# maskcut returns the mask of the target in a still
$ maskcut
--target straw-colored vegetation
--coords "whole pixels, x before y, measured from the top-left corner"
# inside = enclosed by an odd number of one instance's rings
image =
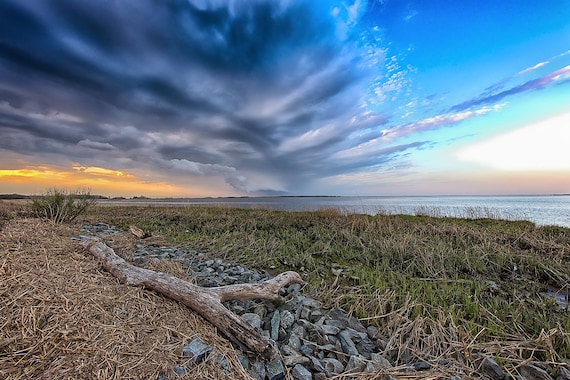
[[[529,360],[544,361],[553,371],[570,356],[570,312],[544,292],[568,293],[570,281],[570,228],[538,227],[529,222],[488,219],[464,219],[398,215],[348,215],[333,209],[314,212],[291,212],[214,207],[94,206],[71,227],[23,217],[31,213],[23,207],[14,212],[3,211],[0,203],[0,377],[14,379],[35,377],[150,378],[180,361],[179,350],[193,334],[212,344],[228,360],[230,377],[247,378],[226,341],[186,308],[148,291],[120,285],[71,239],[82,222],[108,222],[126,230],[132,224],[153,233],[152,242],[200,249],[208,255],[275,272],[297,270],[309,284],[304,290],[323,301],[325,307],[343,307],[368,323],[379,327],[387,344],[383,353],[400,364],[415,359],[427,360],[434,364],[448,358],[453,364],[433,367],[446,376],[457,374],[463,378],[478,377],[481,355],[491,356],[508,371]],[[203,363],[189,378],[200,373],[206,378],[229,376],[213,363]],[[135,238],[115,238],[111,243],[118,254],[128,255]],[[164,263],[157,269],[183,277],[187,274],[178,266]],[[430,378],[445,378],[435,373]],[[416,376],[407,372],[406,379]]]
[[[103,270],[95,258],[70,237],[79,235],[79,225],[56,224],[51,221],[29,218],[30,212],[19,205],[10,205],[11,212],[6,210],[6,204],[0,202],[0,379],[157,379],[160,373],[167,375],[165,379],[251,379],[240,364],[232,347],[212,326],[181,304],[150,291],[121,284],[111,275]],[[181,349],[195,336],[215,348],[213,354],[214,360],[186,367],[190,360],[181,356]],[[154,263],[151,268],[187,279],[180,265],[170,262]],[[128,253],[135,239],[126,235],[109,241],[118,253]],[[173,369],[176,364],[187,368],[185,376],[174,375]],[[219,365],[222,361],[227,364],[224,369]]]
[[[313,294],[323,300],[326,306],[340,306],[380,328],[388,344],[385,351],[402,363],[411,359],[434,360],[450,357],[459,365],[476,370],[480,353],[493,356],[509,370],[528,359],[550,362],[554,366],[570,357],[570,312],[544,293],[551,291],[566,296],[570,285],[570,229],[552,226],[537,227],[532,222],[468,218],[463,219],[381,214],[375,216],[347,214],[331,209],[314,212],[289,212],[258,209],[249,210],[218,207],[99,207],[90,215],[125,228],[132,223],[161,237],[170,244],[200,249],[210,255],[250,266],[274,271],[297,270],[310,283]]]
[[[33,197],[31,203],[32,212],[38,217],[48,219],[56,223],[64,223],[72,221],[84,212],[90,207],[96,204],[97,200],[86,190],[80,190],[73,192],[62,189],[52,188],[43,194]]]

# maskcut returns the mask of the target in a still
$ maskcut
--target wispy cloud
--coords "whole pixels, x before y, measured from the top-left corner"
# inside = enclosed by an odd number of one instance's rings
[[[541,90],[551,85],[564,83],[570,81],[570,65],[569,65],[538,78],[530,80],[524,83],[500,92],[471,99],[451,107],[451,111],[460,111],[468,109],[472,107],[484,105],[491,105],[501,101],[507,97],[523,93]]]
[[[493,111],[497,111],[502,108],[505,104],[496,104],[492,106],[486,105],[475,110],[468,110],[460,112],[453,112],[434,116],[408,123],[402,124],[382,131],[382,139],[389,140],[399,137],[411,134],[433,130],[443,127],[453,125],[474,117],[484,115]]]

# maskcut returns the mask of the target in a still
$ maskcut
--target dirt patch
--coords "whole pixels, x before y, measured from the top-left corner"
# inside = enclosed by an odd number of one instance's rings
[[[93,257],[70,237],[80,235],[79,226],[63,226],[32,218],[18,218],[5,221],[0,231],[0,378],[9,379],[78,379],[155,379],[161,374],[166,374],[163,378],[190,379],[251,378],[242,368],[231,345],[216,333],[214,328],[186,307],[153,292],[120,284],[113,276],[104,271]],[[215,359],[187,368],[187,358],[181,357],[181,350],[195,335],[214,348],[213,357],[223,357],[227,363],[225,370]],[[129,237],[117,238],[109,244],[120,254],[133,244]],[[156,269],[183,277],[184,271],[177,265],[167,265]],[[173,369],[177,364],[186,368],[186,375],[175,375]]]

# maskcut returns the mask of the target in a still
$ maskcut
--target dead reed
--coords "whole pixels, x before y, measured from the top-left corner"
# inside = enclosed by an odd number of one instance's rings
[[[152,292],[119,284],[117,280],[102,270],[96,260],[70,237],[80,234],[77,227],[63,226],[40,220],[16,218],[5,223],[0,232],[0,379],[156,379],[160,372],[167,374],[167,378],[208,379],[250,378],[237,360],[234,350],[211,326],[185,307]],[[224,358],[228,363],[225,371],[214,361],[201,363],[181,377],[171,372],[176,364],[184,365],[187,360],[181,357],[181,349],[194,335],[216,348],[214,354]],[[159,270],[181,276],[185,274],[181,267],[163,263]],[[116,240],[114,244],[128,246],[132,242]]]
[[[124,228],[136,220],[138,226],[159,235],[169,243],[200,249],[210,255],[261,269],[298,270],[311,285],[313,295],[322,299],[327,306],[340,306],[379,327],[387,343],[385,353],[399,363],[418,358],[436,364],[443,358],[452,358],[455,366],[468,375],[477,373],[482,355],[494,356],[509,372],[527,360],[539,360],[555,367],[570,357],[570,313],[544,294],[548,288],[567,289],[570,283],[570,229],[552,226],[540,227],[525,221],[512,221],[487,218],[445,218],[426,215],[355,215],[329,209],[312,212],[288,212],[259,209],[249,210],[215,207],[149,207],[100,207],[89,216],[103,219]]]

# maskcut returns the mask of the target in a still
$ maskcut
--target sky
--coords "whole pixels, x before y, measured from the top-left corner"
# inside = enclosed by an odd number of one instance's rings
[[[39,194],[53,188],[87,191],[104,196],[193,197],[298,195],[438,195],[553,194],[570,193],[570,0],[342,0],[97,0],[4,0],[0,2],[0,193]]]

